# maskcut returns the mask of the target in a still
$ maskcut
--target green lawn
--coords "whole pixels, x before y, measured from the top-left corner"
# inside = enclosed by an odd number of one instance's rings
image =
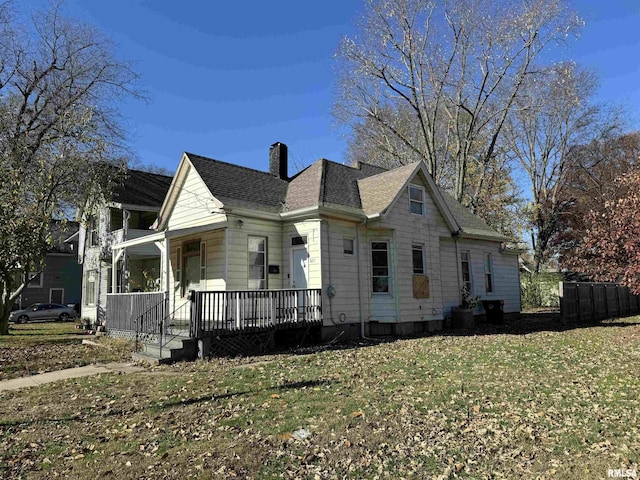
[[[82,339],[87,338],[95,339],[84,334],[84,330],[76,330],[74,322],[53,322],[49,323],[33,323],[10,325],[10,335],[0,337],[0,380],[15,378],[50,371],[96,363],[125,360],[131,360],[132,346],[130,342],[120,341],[102,337],[98,340],[104,347],[100,347],[81,345]]]
[[[104,375],[0,394],[0,478],[68,476],[74,478],[419,478],[564,479],[607,478],[608,468],[637,468],[640,461],[640,379],[640,319],[634,318],[595,327],[524,334],[489,334],[473,336],[435,336],[344,350],[324,351],[307,355],[275,355],[249,359],[224,359],[163,367],[130,375]],[[311,433],[305,440],[295,439],[302,427]]]

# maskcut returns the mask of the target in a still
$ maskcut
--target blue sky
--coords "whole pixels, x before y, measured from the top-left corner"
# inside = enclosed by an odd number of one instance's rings
[[[321,157],[340,162],[345,161],[346,139],[336,126],[331,114],[334,95],[333,55],[342,36],[353,33],[353,24],[362,8],[360,0],[330,0],[311,2],[289,0],[230,2],[183,0],[113,0],[107,1],[67,0],[65,11],[98,27],[116,41],[120,55],[133,61],[149,98],[148,102],[132,101],[122,105],[133,148],[140,163],[157,165],[174,171],[184,150],[262,170],[268,169],[268,148],[276,140],[289,145],[291,173]],[[587,22],[579,40],[572,42],[565,56],[596,70],[601,78],[600,98],[605,101],[624,102],[635,121],[640,119],[640,5],[637,0],[574,0],[573,6]]]

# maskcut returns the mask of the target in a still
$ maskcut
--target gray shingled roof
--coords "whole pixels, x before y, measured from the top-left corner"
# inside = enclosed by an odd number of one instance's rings
[[[53,245],[48,249],[48,253],[61,253],[70,254],[74,253],[71,244],[65,243],[65,240],[75,234],[79,229],[79,223],[74,221],[61,222],[60,220],[52,220],[50,223],[50,230],[53,241]]]
[[[294,177],[290,181],[286,199],[286,208],[289,210],[320,205],[334,205],[356,209],[361,209],[362,207],[358,185],[359,180],[384,172],[385,169],[364,163],[360,163],[354,167],[336,163],[325,159],[320,159]]]
[[[375,166],[361,163],[353,167],[340,164],[324,159],[320,159],[287,181],[280,179],[269,173],[211,159],[190,153],[185,153],[213,195],[225,204],[248,207],[275,212],[290,211],[310,207],[331,205],[358,210],[367,215],[384,211],[390,204],[415,168],[416,163],[390,170]],[[480,218],[463,206],[453,197],[444,191],[439,189],[449,210],[464,233],[498,241],[507,241],[507,237],[495,231]]]
[[[286,210],[290,211],[308,207],[316,206],[321,199],[321,194],[324,160],[319,160],[300,172],[290,180],[287,191],[285,205]]]
[[[124,180],[118,185],[114,189],[112,193],[112,201],[124,204],[148,206],[160,207],[163,203],[172,181],[172,177],[153,173],[130,169],[126,172]]]
[[[478,236],[489,238],[499,241],[509,241],[510,239],[487,225],[485,221],[465,207],[446,191],[440,189],[443,198],[448,207],[461,229],[463,234]]]
[[[396,197],[398,192],[409,179],[417,167],[417,163],[413,163],[401,167],[383,172],[373,176],[358,180],[358,183],[362,205],[362,209],[366,215],[370,215],[383,212],[387,209]]]
[[[278,178],[269,173],[231,164],[185,152],[194,167],[214,197],[226,204],[260,209],[270,211],[281,211],[286,197],[288,182]]]

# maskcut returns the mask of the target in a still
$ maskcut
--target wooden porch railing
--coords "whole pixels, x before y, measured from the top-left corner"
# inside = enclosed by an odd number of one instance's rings
[[[282,289],[284,290],[216,291],[193,292],[192,325],[192,335],[199,336],[206,332],[250,330],[275,328],[305,323],[322,323],[322,297],[320,289]]]
[[[171,313],[163,292],[107,294],[107,329],[129,331],[144,334],[166,334],[173,323],[189,322],[189,334],[193,339],[212,332],[229,332],[245,330],[256,330],[294,326],[298,324],[314,324],[322,322],[322,300],[321,289],[286,289],[282,290],[193,291],[190,295],[191,301],[181,305]]]
[[[107,294],[106,316],[107,320],[107,329],[155,334],[160,333],[160,325],[159,321],[166,316],[167,308],[164,292],[146,292],[138,293]]]

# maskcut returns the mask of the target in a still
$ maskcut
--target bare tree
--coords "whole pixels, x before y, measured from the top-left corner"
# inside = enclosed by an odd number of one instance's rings
[[[608,110],[592,102],[598,83],[595,74],[572,63],[560,63],[531,75],[526,79],[514,104],[515,108],[507,120],[504,138],[510,154],[518,162],[530,185],[531,199],[529,213],[534,261],[534,269],[537,273],[548,255],[550,242],[560,229],[563,217],[572,203],[564,193],[567,182],[567,174],[573,162],[577,161],[576,148],[608,136],[619,130],[618,115],[607,116]]]
[[[339,98],[335,109],[338,119],[360,130],[358,138],[366,138],[380,149],[382,156],[403,164],[418,158],[423,160],[438,184],[450,183],[456,198],[475,209],[488,180],[503,128],[525,78],[535,71],[537,58],[548,45],[562,42],[579,29],[583,22],[566,7],[564,0],[521,0],[499,1],[473,0],[368,0],[357,35],[343,40],[338,51]],[[468,176],[472,164],[477,177],[475,187],[465,199]]]
[[[30,280],[29,273],[42,269],[45,254],[52,241],[49,225],[52,218],[62,217],[71,205],[86,206],[108,190],[124,152],[123,131],[115,103],[126,96],[137,95],[137,77],[128,64],[115,57],[111,43],[91,27],[68,19],[61,15],[60,4],[54,4],[48,10],[35,13],[26,25],[19,25],[11,15],[11,3],[0,5],[0,161],[0,315],[0,334],[8,334],[8,318],[13,302]]]

